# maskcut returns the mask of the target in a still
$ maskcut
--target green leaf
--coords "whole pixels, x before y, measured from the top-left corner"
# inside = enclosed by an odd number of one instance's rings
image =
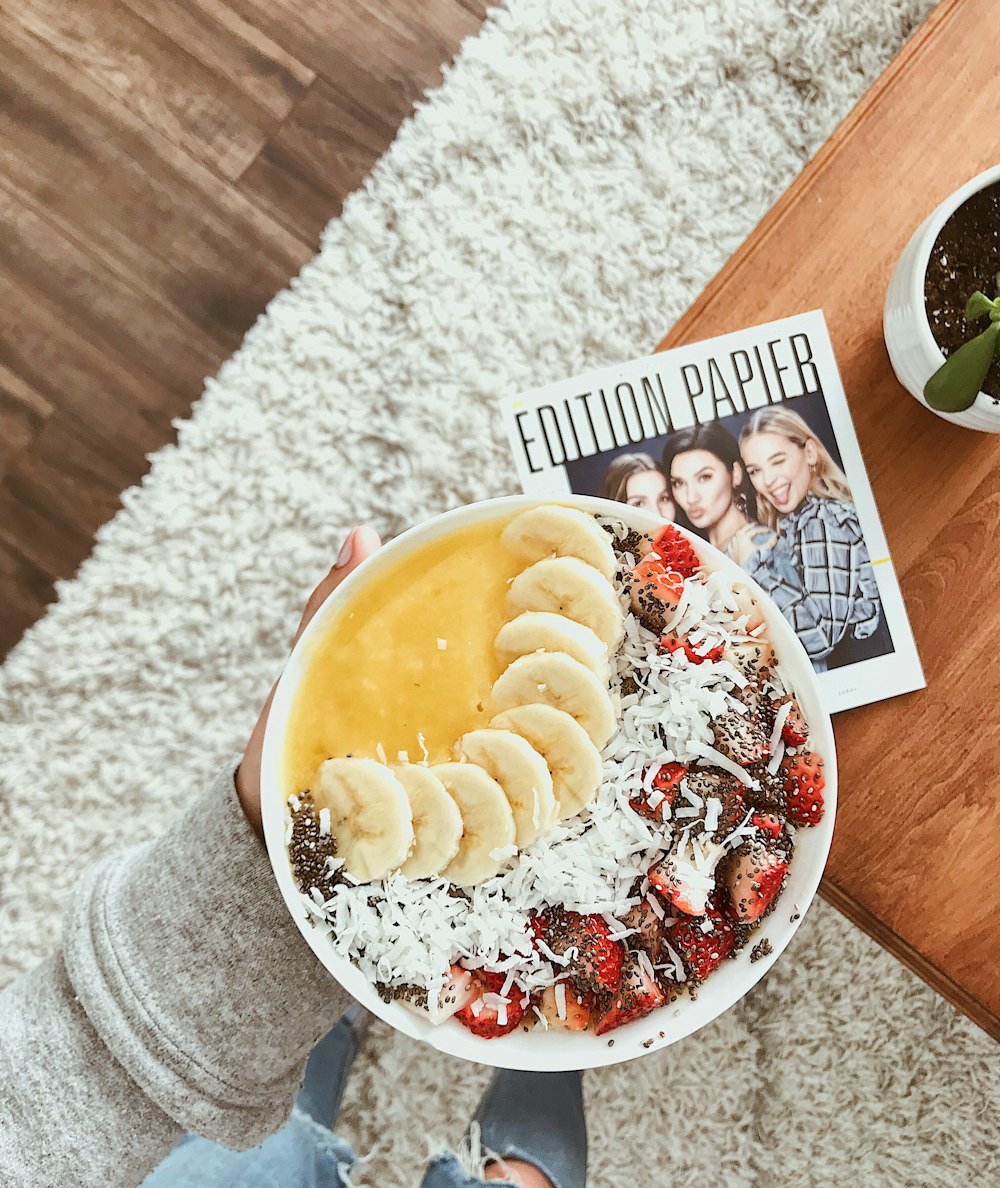
[[[945,412],[959,412],[971,407],[981,389],[992,364],[1000,336],[1000,323],[991,322],[987,329],[953,353],[926,383],[923,394],[928,405],[935,410]]]
[[[965,308],[965,321],[973,322],[994,310],[994,304],[982,291],[975,291],[969,299]]]

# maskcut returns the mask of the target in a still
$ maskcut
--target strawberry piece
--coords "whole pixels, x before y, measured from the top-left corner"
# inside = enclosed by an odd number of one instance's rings
[[[814,826],[821,820],[824,812],[823,790],[825,786],[822,758],[814,752],[805,752],[782,761],[785,777],[784,786],[788,819],[795,825]]]
[[[765,731],[763,722],[754,715],[733,710],[712,719],[712,728],[717,749],[738,764],[746,766],[766,761],[770,755],[769,737]]]
[[[666,995],[640,964],[637,954],[630,952],[627,956],[619,987],[611,1003],[598,1020],[595,1029],[596,1034],[600,1035],[641,1018],[666,1002]]]
[[[577,952],[563,968],[574,987],[581,994],[593,992],[605,993],[616,991],[620,982],[625,952],[621,943],[610,938],[610,929],[602,916],[596,914],[582,915],[556,906],[532,919],[531,926],[536,936],[541,938],[554,953],[561,956],[574,947]]]
[[[447,1019],[468,1005],[479,994],[479,990],[473,979],[473,973],[456,964],[450,966],[449,978],[440,992],[439,1005],[442,1019]]]
[[[781,822],[778,818],[770,814],[760,814],[756,813],[751,816],[751,823],[764,833],[775,839],[780,836],[781,830]]]
[[[714,906],[710,906],[705,918],[713,924],[712,932],[704,932],[699,921],[681,921],[668,930],[667,939],[680,956],[690,981],[698,983],[702,982],[732,953],[735,946],[735,932],[732,926]]]
[[[672,808],[681,783],[688,773],[685,765],[675,762],[670,762],[660,766],[652,781],[652,788],[663,795],[650,798],[656,802],[654,806],[644,791],[629,800],[630,807],[642,816],[660,823],[663,821],[662,806],[665,801]]]
[[[631,908],[622,919],[627,928],[637,930],[629,940],[630,945],[634,948],[638,947],[644,950],[654,966],[661,962],[666,929],[663,922],[662,913],[658,915],[647,900],[643,899]]]
[[[793,706],[786,719],[782,729],[782,740],[789,746],[799,746],[806,743],[808,736],[808,727],[797,706]]]
[[[709,896],[714,889],[715,883],[713,877],[702,872],[694,864],[691,855],[678,851],[669,855],[650,869],[648,875],[650,885],[677,910],[689,915],[700,916],[705,912]]]
[[[661,650],[671,653],[679,649],[683,650],[691,664],[700,664],[704,662],[716,662],[722,657],[724,650],[724,645],[717,645],[706,648],[704,641],[696,646],[673,632],[667,632],[662,635],[658,645]]]
[[[679,572],[668,568],[664,561],[653,552],[637,562],[632,572],[632,597],[633,605],[639,604],[637,609],[649,609],[649,600],[675,608],[682,594],[684,578]]]
[[[667,794],[672,804],[681,782],[687,776],[687,766],[678,762],[670,762],[661,765],[653,779],[653,787]]]
[[[474,997],[455,1013],[455,1018],[472,1033],[482,1038],[489,1039],[501,1037],[510,1033],[522,1022],[526,1009],[522,1004],[523,992],[513,984],[507,996],[509,1000],[505,1008],[506,1019],[501,1023],[501,1006],[484,1002],[484,994],[499,995],[507,975],[486,970],[470,971],[475,991]]]
[[[653,551],[660,556],[669,568],[679,573],[685,578],[693,576],[700,564],[696,551],[687,538],[672,525],[667,525],[653,542],[652,547]]]
[[[776,897],[783,883],[788,867],[787,861],[780,855],[762,844],[752,844],[738,851],[727,861],[723,877],[729,896],[729,915],[740,923],[753,923],[760,919]]]
[[[569,986],[565,987],[564,1019],[559,1016],[558,1003],[555,986],[547,986],[543,992],[538,1004],[539,1010],[550,1026],[561,1028],[571,1031],[582,1031],[587,1029],[590,1021],[593,998],[589,995],[577,996]]]

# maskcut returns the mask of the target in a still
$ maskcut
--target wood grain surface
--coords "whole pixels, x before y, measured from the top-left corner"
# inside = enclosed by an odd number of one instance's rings
[[[148,454],[173,439],[172,419],[183,416],[268,302],[316,252],[321,229],[370,170],[422,93],[440,81],[441,67],[484,19],[482,0],[73,0],[0,0],[0,379],[0,656],[6,654],[53,597],[53,580],[71,576],[90,548],[95,530],[117,510],[120,492],[143,476]]]
[[[919,406],[895,381],[881,335],[882,306],[892,268],[912,232],[934,207],[969,177],[1000,161],[995,115],[1000,98],[995,37],[982,35],[996,17],[991,0],[946,0],[662,343],[663,349],[818,307],[825,312],[852,413],[925,669],[927,690],[838,715],[835,721],[842,795],[823,895],[995,1037],[1000,1038],[1000,1000],[996,932],[1000,909],[1000,669],[993,656],[1000,573],[1000,438],[954,427]]]

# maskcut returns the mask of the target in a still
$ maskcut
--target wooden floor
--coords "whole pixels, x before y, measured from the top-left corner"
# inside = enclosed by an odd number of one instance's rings
[[[265,305],[316,251],[320,231],[385,150],[421,92],[440,81],[440,69],[483,20],[487,0],[0,0],[0,611],[0,656],[5,655],[53,597],[53,580],[71,576],[89,551],[95,530],[115,513],[121,493],[147,469],[146,455],[173,439],[172,420],[183,416]]]

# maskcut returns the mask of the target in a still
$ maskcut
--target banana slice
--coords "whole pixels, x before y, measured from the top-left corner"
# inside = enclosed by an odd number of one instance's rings
[[[491,727],[514,732],[527,740],[544,758],[552,776],[554,793],[559,806],[559,820],[565,820],[576,815],[593,800],[600,785],[602,774],[601,755],[586,732],[571,715],[543,703],[518,706],[496,715],[491,722]]]
[[[489,728],[472,731],[463,736],[459,744],[460,751],[468,760],[484,769],[502,788],[511,807],[515,825],[515,844],[520,848],[528,847],[557,821],[558,806],[553,791],[552,777],[544,759],[524,737],[508,731]]]
[[[544,611],[529,611],[521,614],[504,625],[497,634],[494,644],[495,654],[502,664],[507,665],[522,656],[538,651],[565,653],[586,666],[605,686],[609,679],[609,665],[608,648],[592,629],[563,615]]]
[[[405,788],[389,769],[376,761],[357,758],[334,758],[324,761],[319,770],[319,803],[329,809],[331,834],[336,838],[338,856],[343,858],[345,871],[361,882],[380,880],[400,867],[406,859],[414,840],[411,809]]]
[[[445,878],[460,886],[477,885],[496,874],[506,859],[491,856],[498,850],[515,845],[515,828],[512,810],[501,786],[476,764],[455,762],[436,765],[430,769],[441,781],[456,803],[462,818],[463,830],[457,855],[442,873]]]
[[[492,708],[495,714],[526,704],[548,704],[569,714],[581,725],[598,748],[602,748],[614,733],[616,721],[610,697],[606,689],[589,669],[565,653],[537,652],[515,660],[497,679],[492,688]]]
[[[608,535],[590,515],[576,509],[554,504],[545,504],[530,509],[517,516],[504,530],[501,536],[501,543],[520,557],[532,562],[551,557],[569,556],[578,558],[597,569],[609,583],[617,572],[617,560]]]
[[[525,611],[545,611],[558,613],[591,628],[612,653],[616,650],[622,636],[624,615],[613,587],[597,569],[575,557],[559,557],[538,561],[514,577],[508,592],[508,606],[515,616]]]
[[[462,818],[457,805],[439,778],[428,769],[416,764],[403,764],[393,768],[394,773],[406,791],[410,806],[415,841],[411,853],[401,868],[401,873],[411,880],[439,875],[458,853],[463,830]]]

